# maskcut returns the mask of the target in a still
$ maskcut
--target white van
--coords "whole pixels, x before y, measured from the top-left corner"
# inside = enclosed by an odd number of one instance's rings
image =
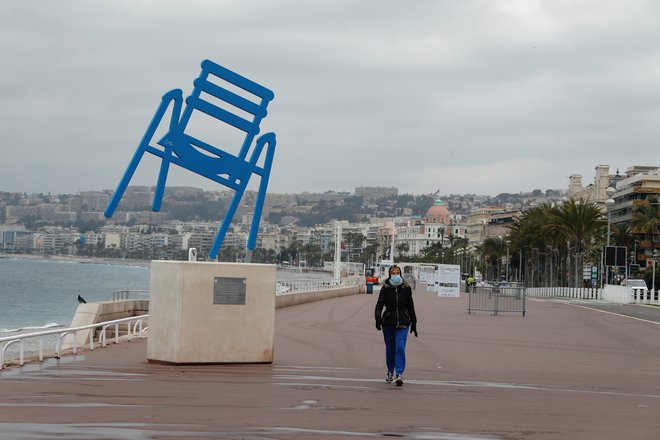
[[[648,296],[648,289],[646,283],[643,279],[629,279],[624,281],[623,285],[631,287],[634,295],[633,298],[636,299],[646,299]]]

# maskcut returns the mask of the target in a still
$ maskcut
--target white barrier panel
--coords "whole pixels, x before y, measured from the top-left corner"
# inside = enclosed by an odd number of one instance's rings
[[[439,264],[436,274],[436,278],[437,282],[435,290],[436,294],[441,297],[460,297],[460,284],[461,280],[460,275],[461,271],[459,265],[451,265]]]
[[[633,302],[632,295],[632,289],[628,286],[610,285],[606,285],[603,291],[603,299],[606,301],[615,303],[626,304]]]

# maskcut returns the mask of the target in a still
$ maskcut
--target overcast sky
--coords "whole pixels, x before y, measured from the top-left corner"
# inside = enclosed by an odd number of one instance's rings
[[[0,0],[0,191],[71,193],[83,190],[114,189],[165,92],[178,87],[188,96],[203,59],[210,59],[275,91],[275,98],[260,128],[277,134],[277,146],[269,192],[354,191],[355,186],[396,186],[401,193],[466,193],[489,194],[567,187],[570,174],[582,174],[585,185],[593,181],[595,165],[606,164],[623,171],[631,165],[660,165],[660,3],[656,0],[521,0],[347,1],[153,0],[73,1]],[[210,189],[224,189],[185,170],[171,169],[168,185],[188,185]],[[159,161],[147,154],[131,184],[155,185]]]

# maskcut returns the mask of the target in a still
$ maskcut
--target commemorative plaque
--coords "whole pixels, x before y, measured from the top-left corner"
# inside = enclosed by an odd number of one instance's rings
[[[246,278],[236,277],[215,277],[214,281],[213,304],[236,305],[245,305],[246,293]]]

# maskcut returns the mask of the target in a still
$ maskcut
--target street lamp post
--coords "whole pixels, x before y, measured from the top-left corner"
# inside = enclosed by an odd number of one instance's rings
[[[656,258],[657,250],[653,249],[652,271],[652,288],[651,299],[653,300],[655,297],[656,288],[655,284],[656,272]]]
[[[549,283],[550,287],[553,287],[553,262],[554,256],[552,248],[553,247],[549,245],[547,246],[547,250],[549,257]]]
[[[611,186],[606,189],[606,193],[608,198],[605,202],[607,211],[607,247],[610,247],[611,231],[611,207],[615,202],[612,196],[616,190]],[[606,263],[606,278],[605,283],[608,284],[609,282],[609,278],[610,266]]]
[[[509,282],[509,247],[510,243],[508,239],[506,242],[507,246],[506,266],[506,282]]]

